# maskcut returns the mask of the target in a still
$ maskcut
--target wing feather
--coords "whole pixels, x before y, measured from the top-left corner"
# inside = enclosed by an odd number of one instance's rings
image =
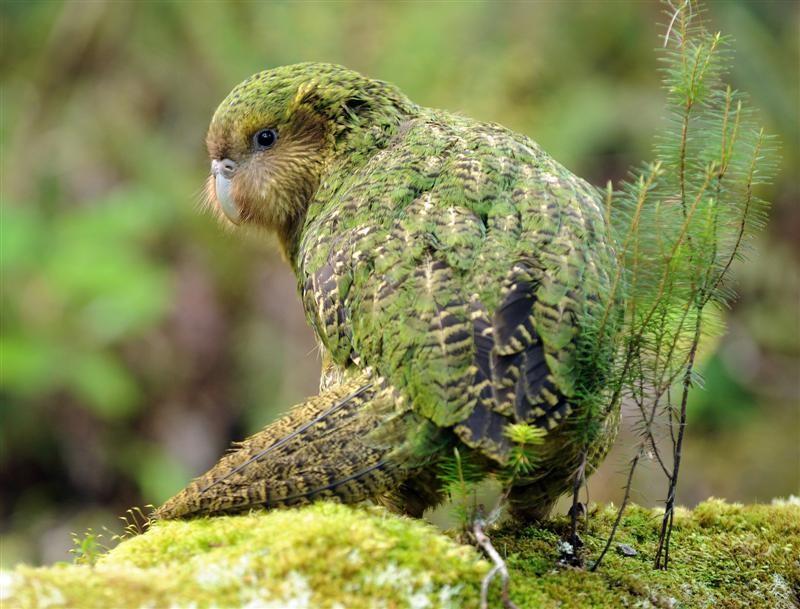
[[[592,283],[585,283],[594,220],[602,221],[592,195],[584,183],[553,162],[530,141],[493,125],[477,125],[449,117],[447,124],[421,120],[405,126],[403,134],[352,178],[353,187],[340,192],[340,209],[323,210],[304,236],[306,249],[324,247],[308,258],[317,262],[304,270],[311,284],[304,290],[327,341],[343,353],[350,349],[362,358],[360,365],[373,367],[408,399],[412,409],[440,427],[452,427],[462,441],[503,463],[510,447],[504,429],[511,423],[526,422],[550,431],[572,412],[575,389],[573,365],[575,342],[584,301],[592,296]],[[336,239],[330,239],[331,220],[336,219]],[[336,240],[349,244],[349,250],[331,245]]]

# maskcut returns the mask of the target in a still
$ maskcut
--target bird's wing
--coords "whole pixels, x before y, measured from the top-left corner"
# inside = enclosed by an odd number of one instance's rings
[[[480,124],[454,117],[448,122],[421,121],[409,127],[396,142],[337,187],[337,203],[311,219],[301,250],[304,300],[313,325],[336,359],[372,367],[411,401],[413,409],[441,427],[453,427],[463,441],[502,463],[510,447],[503,431],[510,422],[527,422],[550,431],[572,411],[575,392],[575,344],[586,302],[593,299],[601,263],[593,258],[593,248],[606,249],[596,231],[603,218],[593,190],[548,157],[534,143],[494,125]]]

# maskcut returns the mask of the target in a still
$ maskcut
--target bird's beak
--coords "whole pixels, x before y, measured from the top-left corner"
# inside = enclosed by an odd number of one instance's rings
[[[219,160],[215,159],[211,160],[211,172],[214,177],[215,191],[216,198],[220,207],[227,218],[234,224],[239,224],[241,220],[241,215],[239,209],[234,200],[232,192],[232,179],[234,176],[238,165],[231,159],[224,158]]]

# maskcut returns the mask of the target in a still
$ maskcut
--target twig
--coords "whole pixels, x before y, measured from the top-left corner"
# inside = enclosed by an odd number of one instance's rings
[[[664,36],[664,47],[668,46],[669,41],[672,29],[678,16],[683,10],[689,4],[690,0],[686,0],[679,8],[675,9],[673,15],[669,24],[666,32]]]
[[[580,489],[583,485],[585,480],[585,472],[587,461],[587,451],[585,447],[581,454],[581,463],[576,473],[573,489],[572,505],[570,511],[571,522],[570,541],[574,548],[578,549],[578,535],[577,530],[578,526],[579,496]]]
[[[641,449],[633,459],[628,474],[628,478],[626,482],[624,496],[607,541],[600,555],[590,569],[593,572],[597,570],[610,547],[612,543],[630,497],[633,476],[641,456]]]
[[[502,579],[502,587],[501,598],[505,609],[520,609],[510,600],[509,593],[509,586],[510,578],[506,564],[503,559],[492,544],[490,539],[484,531],[484,520],[481,518],[476,518],[473,523],[473,533],[478,544],[495,565],[484,578],[481,584],[480,609],[488,609],[488,597],[489,587],[495,576],[499,573]]]
[[[685,433],[688,397],[691,386],[694,365],[701,332],[702,309],[699,309],[696,320],[694,335],[684,374],[678,430],[673,456],[673,467],[669,482],[668,494],[655,562],[655,569],[667,569],[669,558],[669,545],[674,515],[674,507],[677,484],[682,454],[682,446]]]

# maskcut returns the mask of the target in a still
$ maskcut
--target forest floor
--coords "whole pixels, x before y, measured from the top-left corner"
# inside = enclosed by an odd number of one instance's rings
[[[62,563],[47,567],[20,566],[0,573],[0,604],[4,609],[53,608],[174,608],[239,607],[253,609],[468,609],[478,607],[480,582],[491,566],[472,546],[461,545],[426,522],[395,516],[380,508],[356,508],[320,502],[307,508],[244,515],[157,523],[144,533],[125,540],[107,553],[85,542],[77,565]],[[711,499],[690,510],[676,511],[668,571],[653,569],[662,512],[633,506],[627,509],[611,548],[597,571],[567,566],[569,521],[563,516],[536,526],[505,526],[490,532],[494,545],[507,562],[511,575],[511,598],[520,609],[559,608],[593,609],[626,607],[794,609],[800,607],[800,503],[796,498],[767,505],[737,505]],[[604,546],[616,514],[614,506],[591,507],[587,524],[581,524],[582,555],[589,566]],[[489,607],[500,608],[499,581],[493,583]]]

